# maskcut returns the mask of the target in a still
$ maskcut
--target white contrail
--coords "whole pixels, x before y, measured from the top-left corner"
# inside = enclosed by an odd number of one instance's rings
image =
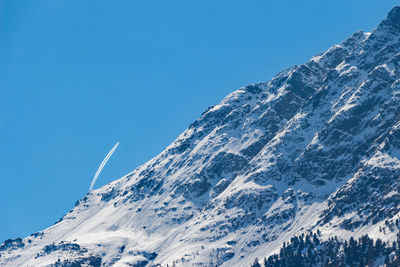
[[[90,186],[89,191],[91,191],[92,190],[95,183],[100,173],[107,162],[108,160],[111,156],[119,144],[119,142],[117,142],[114,146],[109,152],[100,165],[93,178]]]

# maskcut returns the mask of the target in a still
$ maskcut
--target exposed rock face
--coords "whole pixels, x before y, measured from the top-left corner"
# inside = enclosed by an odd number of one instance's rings
[[[157,157],[122,178],[88,194],[56,224],[40,233],[20,240],[8,241],[0,247],[0,265],[28,266],[49,265],[68,261],[98,264],[122,266],[148,266],[175,262],[177,266],[243,266],[280,248],[282,242],[306,231],[320,229],[323,237],[367,234],[387,240],[395,239],[394,222],[400,214],[400,8],[396,7],[380,25],[370,33],[357,32],[345,41],[299,66],[295,66],[276,75],[271,81],[247,86],[230,94],[219,104],[210,108]]]

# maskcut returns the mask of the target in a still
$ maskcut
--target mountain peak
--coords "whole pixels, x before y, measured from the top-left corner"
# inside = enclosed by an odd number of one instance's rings
[[[400,30],[400,8],[399,6],[395,6],[388,14],[387,18],[382,22],[380,26],[384,25],[385,26],[390,26],[398,30]]]
[[[305,245],[297,237],[316,231],[325,241],[334,236],[343,241],[351,236],[356,239],[368,234],[389,244],[396,240],[400,227],[400,85],[399,45],[400,31],[400,7],[395,7],[371,35],[358,32],[339,45],[335,45],[303,64],[281,72],[269,81],[242,87],[208,109],[162,153],[124,177],[89,193],[52,227],[22,239],[6,240],[0,247],[0,266],[69,266],[73,265],[118,266],[249,266],[255,257],[260,258],[275,252],[285,241]]]

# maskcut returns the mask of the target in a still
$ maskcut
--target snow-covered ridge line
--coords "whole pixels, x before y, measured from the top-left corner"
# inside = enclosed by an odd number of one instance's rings
[[[109,266],[146,266],[174,264],[178,266],[249,266],[256,257],[261,258],[280,249],[283,242],[296,235],[320,229],[323,241],[336,234],[340,238],[350,234],[357,238],[368,232],[371,237],[392,240],[396,239],[395,222],[400,214],[399,190],[400,176],[400,85],[400,8],[396,7],[380,25],[370,33],[357,32],[340,44],[332,47],[304,64],[287,69],[266,82],[249,85],[230,94],[217,105],[211,107],[159,155],[122,178],[89,193],[55,225],[41,232],[22,239],[7,241],[0,246],[0,266],[40,266],[75,263]]]

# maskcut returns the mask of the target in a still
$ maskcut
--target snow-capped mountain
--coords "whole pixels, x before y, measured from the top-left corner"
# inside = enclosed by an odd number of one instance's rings
[[[243,87],[227,96],[220,104],[211,107],[158,156],[121,178],[86,195],[59,222],[47,229],[22,239],[8,240],[0,246],[0,266],[60,266],[74,263],[98,266],[168,266],[249,266],[257,256],[261,258],[279,250],[283,242],[298,234],[319,230],[324,240],[336,234],[339,238],[358,237],[367,233],[372,237],[393,240],[397,237],[396,220],[400,215],[400,7],[395,7],[378,27],[369,33],[357,32],[343,42],[312,58],[304,64],[284,70],[269,81]]]

